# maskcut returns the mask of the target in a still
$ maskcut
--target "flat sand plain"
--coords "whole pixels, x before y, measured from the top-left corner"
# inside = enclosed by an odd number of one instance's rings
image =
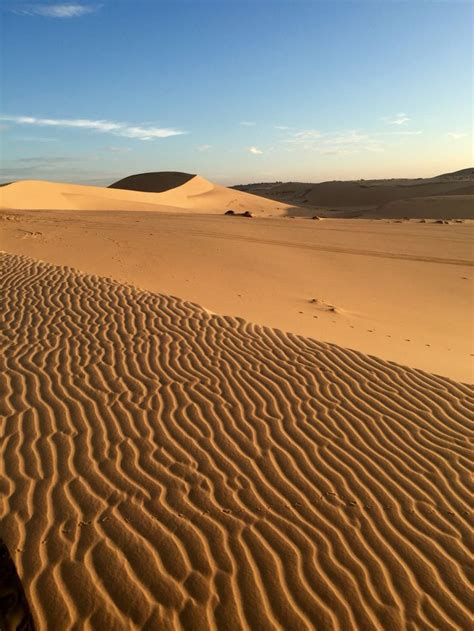
[[[1,356],[2,438],[0,445],[1,534],[14,560],[38,630],[95,629],[341,630],[469,629],[469,587],[469,423],[472,413],[472,390],[468,386],[341,348],[230,317],[213,315],[192,303],[19,255],[5,254],[1,257],[5,329]]]

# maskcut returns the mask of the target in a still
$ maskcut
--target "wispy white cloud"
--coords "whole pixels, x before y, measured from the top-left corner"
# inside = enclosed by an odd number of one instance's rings
[[[76,119],[61,119],[39,118],[27,116],[10,116],[2,115],[0,120],[17,124],[45,127],[69,128],[88,129],[104,133],[108,133],[129,138],[143,140],[152,140],[158,138],[164,138],[184,134],[187,132],[166,128],[134,126],[129,124],[102,120]]]
[[[37,164],[41,165],[54,163],[54,164],[81,160],[81,157],[65,156],[58,156],[38,155],[40,156],[28,157],[24,157],[16,158],[11,161],[14,163],[26,163]]]
[[[309,129],[297,132],[284,140],[285,144],[293,149],[298,149],[308,151],[314,151],[326,155],[344,155],[356,152],[361,150],[374,151],[383,151],[382,143],[373,135],[354,130],[337,132],[324,132]]]
[[[401,112],[391,117],[386,117],[382,120],[385,120],[388,124],[395,125],[403,125],[410,121],[411,120],[405,113]]]
[[[288,141],[289,142],[301,143],[310,140],[315,140],[321,138],[322,134],[319,130],[309,130],[305,130],[294,133]]]
[[[127,153],[131,151],[132,150],[128,147],[108,146],[107,146],[103,148],[103,151],[119,154]]]
[[[281,125],[276,125],[275,124],[274,129],[285,131],[292,129],[290,128],[292,127]]]
[[[248,149],[249,152],[255,155],[259,155],[263,154],[263,151],[258,148],[254,146],[250,147]]]
[[[372,135],[379,136],[414,136],[421,135],[423,132],[420,130],[407,131],[398,131],[378,132]]]
[[[200,152],[204,152],[209,151],[212,147],[212,146],[208,144],[204,144],[202,145],[198,145],[200,146],[196,147],[196,150]]]
[[[448,132],[447,134],[448,138],[455,140],[458,140],[463,138],[467,136],[467,134],[466,133],[456,132]]]
[[[256,124],[256,122],[250,121],[241,121],[239,124],[243,126],[255,126]]]
[[[60,3],[58,4],[25,4],[15,8],[13,12],[17,14],[32,16],[38,16],[56,18],[71,18],[78,17],[95,12],[100,8],[100,5],[94,5],[74,3]]]
[[[56,142],[59,140],[56,138],[51,137],[31,136],[14,136],[14,140],[16,141],[27,142]]]

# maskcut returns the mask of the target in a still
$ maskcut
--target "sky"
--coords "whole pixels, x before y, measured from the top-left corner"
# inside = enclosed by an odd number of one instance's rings
[[[106,185],[133,173],[168,170],[196,173],[224,185],[264,181],[296,181],[315,182],[338,179],[425,177],[472,166],[473,66],[473,3],[457,1],[327,0],[118,0],[57,2],[0,0],[1,21],[0,152],[3,182],[21,179],[40,179]]]

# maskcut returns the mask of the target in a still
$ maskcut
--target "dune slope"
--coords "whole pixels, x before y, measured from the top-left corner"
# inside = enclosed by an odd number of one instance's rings
[[[5,330],[1,363],[1,475],[0,534],[14,559],[38,629],[266,629],[460,629],[469,627],[467,580],[469,527],[467,522],[469,451],[467,434],[473,394],[469,387],[327,344],[205,312],[197,305],[24,257],[4,254],[1,259]]]
[[[194,176],[183,184],[162,192],[150,192],[42,181],[19,181],[0,188],[0,209],[19,210],[130,210],[173,212],[199,212],[223,214],[227,209],[249,210],[258,215],[283,215],[290,207],[286,204],[216,185],[199,176]]]
[[[298,205],[301,209],[295,214],[312,215],[318,208],[318,214],[329,216],[392,218],[404,216],[409,218],[456,219],[474,218],[474,205],[472,196],[474,191],[472,169],[466,169],[455,173],[442,175],[434,178],[418,179],[335,181],[317,183],[285,182],[236,185],[235,190],[244,191],[290,204]]]

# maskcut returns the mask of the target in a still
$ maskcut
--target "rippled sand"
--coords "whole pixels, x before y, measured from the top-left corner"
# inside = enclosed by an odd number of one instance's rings
[[[71,629],[251,629],[274,630],[468,629],[470,625],[468,590],[468,476],[472,452],[467,438],[472,409],[471,387],[335,346],[228,317],[212,315],[195,304],[21,256],[3,254],[1,291],[5,325],[1,363],[0,533],[15,562],[38,629],[49,631]]]

